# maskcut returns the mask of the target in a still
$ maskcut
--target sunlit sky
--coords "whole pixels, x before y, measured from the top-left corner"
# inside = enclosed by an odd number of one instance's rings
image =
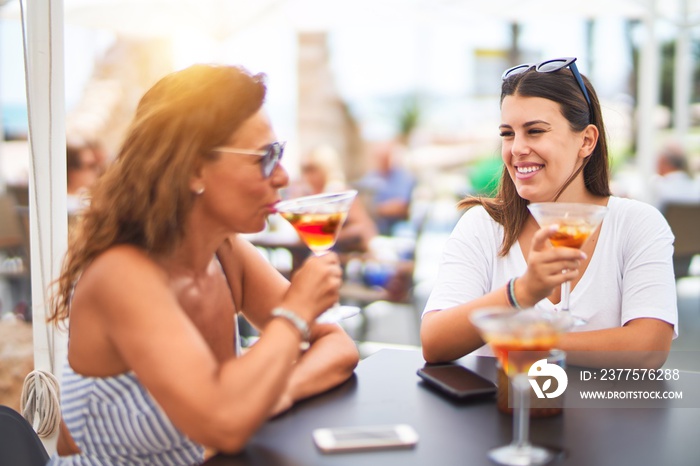
[[[499,87],[501,63],[491,64],[482,57],[494,52],[504,52],[510,45],[509,22],[498,19],[439,23],[433,18],[424,21],[416,16],[398,17],[393,22],[390,14],[381,11],[376,16],[368,15],[361,23],[335,22],[329,33],[330,60],[337,88],[360,121],[367,137],[383,137],[394,129],[386,125],[394,110],[386,102],[413,94],[424,96],[429,102],[424,111],[433,113],[434,125],[457,125],[463,108],[458,102],[484,95],[495,95]],[[195,62],[216,61],[241,64],[254,71],[262,71],[268,75],[270,92],[268,103],[273,119],[284,132],[293,132],[295,127],[297,53],[295,27],[283,12],[266,16],[259,16],[242,26],[238,25],[233,37],[223,38],[222,25],[211,34],[182,31],[173,34],[176,66],[183,67]],[[601,98],[613,98],[625,91],[631,67],[629,47],[622,18],[607,17],[596,20],[590,49],[586,43],[586,24],[583,19],[572,17],[554,21],[550,18],[523,21],[520,42],[524,57],[534,60],[559,56],[575,56],[579,58],[579,68],[592,79]],[[90,30],[73,24],[68,20],[65,29],[65,79],[66,107],[68,111],[78,102],[84,85],[91,73],[93,59],[103,52],[113,38],[111,32]],[[0,24],[0,104],[7,106],[23,105],[25,101],[21,29],[18,21],[3,20]],[[672,37],[676,30],[662,23],[660,30],[661,40]]]

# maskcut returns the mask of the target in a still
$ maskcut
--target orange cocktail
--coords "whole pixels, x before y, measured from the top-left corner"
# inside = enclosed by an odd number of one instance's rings
[[[513,422],[514,439],[510,445],[495,448],[489,451],[489,457],[498,464],[524,465],[543,464],[554,458],[553,452],[545,448],[531,444],[528,439],[529,431],[529,393],[530,385],[528,374],[530,367],[537,361],[548,357],[558,340],[559,335],[570,328],[572,320],[570,316],[533,309],[521,310],[508,307],[494,307],[475,311],[471,315],[471,321],[478,330],[483,340],[487,342],[494,352],[502,366],[514,391],[516,402]]]
[[[290,212],[279,212],[295,229],[303,241],[313,252],[317,253],[329,250],[335,243],[341,227],[345,220],[347,214],[343,212],[302,214]]]
[[[326,193],[301,197],[279,202],[276,206],[277,212],[292,225],[301,239],[309,248],[315,256],[321,256],[329,252],[335,243],[357,193],[356,189],[342,192],[334,193]],[[316,322],[334,323],[357,314],[361,311],[358,306],[341,306],[337,303],[318,318]]]
[[[546,335],[532,339],[526,339],[522,340],[517,338],[503,337],[495,337],[489,340],[489,344],[505,371],[510,376],[520,373],[526,373],[535,362],[546,357],[555,346],[558,340],[558,336],[552,332],[553,333]]]
[[[567,247],[580,249],[585,242],[592,233],[596,226],[586,225],[572,225],[560,224],[557,230],[550,238],[550,242],[556,247]]]
[[[473,314],[472,321],[478,329],[482,337],[490,346],[509,377],[527,372],[534,362],[547,356],[556,345],[560,336],[570,325],[570,320],[566,315],[536,310],[518,310],[510,308],[492,308],[478,311]]]
[[[548,228],[556,225],[556,231],[549,237],[551,244],[555,247],[566,247],[580,249],[592,234],[601,224],[608,210],[605,206],[590,204],[554,202],[531,203],[527,207],[541,228]],[[559,306],[561,311],[569,311],[570,292],[571,285],[569,281],[561,283],[561,301]],[[578,318],[580,323],[584,323],[583,319]]]

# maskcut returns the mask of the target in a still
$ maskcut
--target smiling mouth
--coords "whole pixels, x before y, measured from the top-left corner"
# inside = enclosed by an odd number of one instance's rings
[[[540,165],[536,166],[519,167],[515,167],[515,168],[518,173],[525,174],[530,174],[538,171],[542,169],[544,165]]]

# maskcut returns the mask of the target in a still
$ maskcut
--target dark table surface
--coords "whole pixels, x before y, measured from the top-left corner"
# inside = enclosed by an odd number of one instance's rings
[[[206,462],[206,466],[243,465],[374,465],[492,465],[487,456],[488,449],[509,443],[512,438],[512,417],[498,412],[494,398],[457,402],[443,396],[426,386],[415,372],[425,364],[419,351],[382,350],[361,362],[352,379],[332,391],[300,403],[283,415],[266,423],[251,440],[243,453],[235,456],[217,455]],[[560,453],[552,464],[592,466],[599,465],[700,465],[700,406],[689,398],[697,398],[700,391],[700,373],[683,372],[679,381],[664,383],[664,389],[684,391],[683,404],[656,403],[654,408],[565,408],[563,414],[547,418],[532,419],[530,433],[532,443],[549,447]],[[419,442],[414,449],[324,454],[315,447],[311,434],[315,428],[408,423],[419,433]],[[494,358],[467,356],[458,362],[495,381]]]

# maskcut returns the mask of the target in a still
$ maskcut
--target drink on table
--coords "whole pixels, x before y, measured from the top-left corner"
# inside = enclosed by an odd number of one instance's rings
[[[489,457],[498,464],[509,465],[534,465],[547,463],[554,457],[554,453],[546,448],[533,445],[528,441],[529,427],[530,384],[528,374],[530,367],[537,361],[548,357],[552,348],[556,345],[559,335],[570,328],[572,320],[568,315],[531,309],[523,310],[501,307],[495,307],[475,311],[471,317],[472,323],[476,326],[482,337],[491,347],[498,359],[513,389],[516,403],[513,413],[514,439],[510,445],[495,448],[489,451]]]
[[[504,370],[509,374],[526,373],[534,362],[545,357],[555,345],[558,339],[558,335],[553,332],[534,339],[502,338],[499,337],[489,340],[489,344]]]
[[[513,413],[514,402],[508,377],[514,377],[518,373],[526,374],[536,361],[549,358],[552,350],[556,345],[560,331],[549,323],[541,324],[536,323],[517,330],[523,335],[516,335],[485,337],[498,360],[497,369],[497,406],[500,411],[509,414]],[[562,413],[563,399],[538,399],[534,393],[530,391],[530,417],[545,417]]]

